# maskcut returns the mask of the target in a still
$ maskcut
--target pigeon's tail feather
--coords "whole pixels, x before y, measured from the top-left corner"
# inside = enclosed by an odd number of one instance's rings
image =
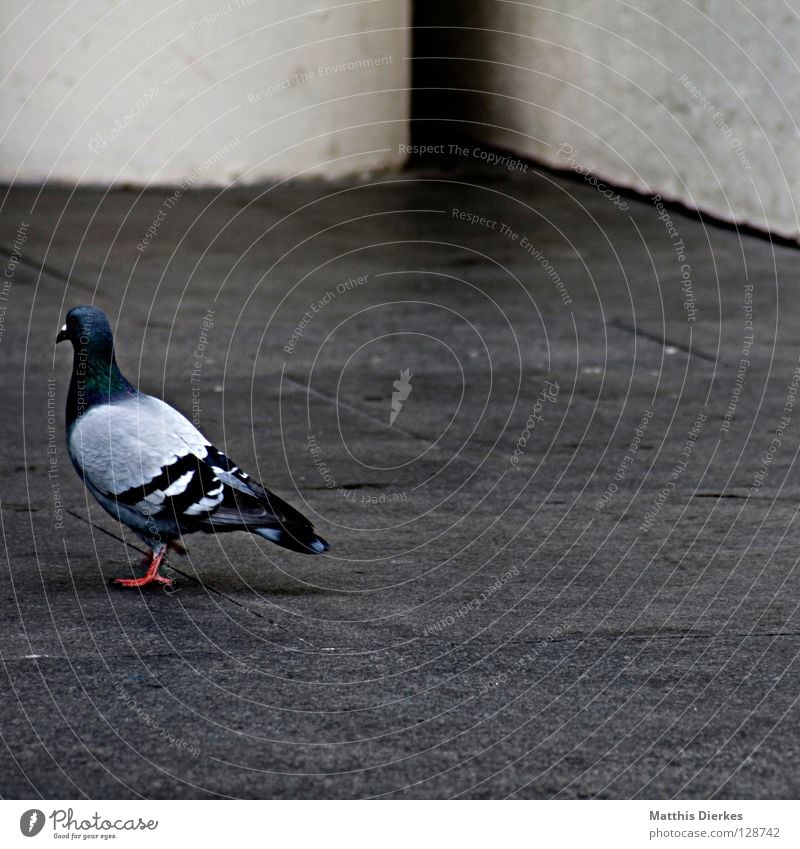
[[[306,554],[321,554],[330,549],[328,543],[315,533],[312,525],[305,516],[272,492],[260,486],[251,483],[251,494],[228,488],[222,505],[205,522],[209,530],[221,531],[243,529],[259,535],[268,540],[287,549]]]
[[[269,512],[278,520],[262,527],[252,527],[255,533],[287,549],[306,554],[321,554],[330,549],[329,544],[315,533],[311,522],[302,514],[266,488],[259,486],[253,486],[258,496]]]
[[[329,550],[329,544],[323,539],[314,533],[313,528],[293,526],[295,527],[265,527],[253,529],[255,533],[270,541],[287,549],[306,554],[321,554]]]

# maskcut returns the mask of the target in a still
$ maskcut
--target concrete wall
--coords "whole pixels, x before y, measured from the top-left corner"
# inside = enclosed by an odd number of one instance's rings
[[[156,0],[83,0],[72,4],[59,0],[4,0],[0,8],[0,104],[5,124],[0,143],[0,179],[7,180],[147,184],[188,181],[194,185],[222,184],[237,179],[247,182],[303,172],[333,176],[389,167],[403,162],[399,150],[408,133],[409,0],[341,4],[330,0],[194,0],[174,4]]]
[[[426,55],[450,55],[454,60],[433,68],[439,84],[470,91],[457,96],[450,92],[439,101],[440,115],[474,138],[519,152],[558,167],[589,170],[609,182],[680,201],[728,220],[749,224],[794,238],[800,237],[797,203],[800,191],[800,16],[787,4],[742,0],[689,0],[673,3],[643,0],[628,4],[614,0],[556,0],[535,5],[487,0],[469,0],[426,11],[423,22],[443,29],[425,35]]]

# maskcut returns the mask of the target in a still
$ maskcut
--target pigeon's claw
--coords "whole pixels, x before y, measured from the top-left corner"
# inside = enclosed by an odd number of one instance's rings
[[[172,587],[175,583],[173,580],[160,575],[150,576],[148,574],[141,578],[130,579],[128,578],[115,578],[110,581],[114,586],[129,587],[142,587],[152,583],[156,583]]]
[[[154,583],[170,587],[174,585],[174,581],[166,577],[159,574],[159,568],[164,560],[166,553],[166,545],[160,550],[155,552],[149,562],[146,574],[140,578],[118,578],[112,579],[111,584],[115,586],[128,587],[142,587]]]

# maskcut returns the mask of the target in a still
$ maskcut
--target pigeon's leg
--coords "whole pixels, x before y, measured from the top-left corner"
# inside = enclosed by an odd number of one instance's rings
[[[170,579],[158,574],[159,568],[166,555],[167,549],[167,545],[161,542],[153,553],[152,557],[149,561],[147,572],[142,578],[128,579],[130,578],[116,578],[111,581],[113,585],[125,587],[141,587],[153,583],[172,586],[174,582]]]
[[[184,545],[177,540],[169,539],[167,542],[167,549],[181,555],[186,555],[187,551]],[[140,566],[143,568],[148,568],[152,561],[152,555],[146,553],[140,562]]]

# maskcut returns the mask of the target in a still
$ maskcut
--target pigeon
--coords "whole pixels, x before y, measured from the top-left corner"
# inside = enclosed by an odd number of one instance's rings
[[[67,442],[70,458],[89,492],[109,514],[133,531],[152,550],[143,578],[115,578],[111,583],[124,587],[142,587],[152,583],[172,586],[172,580],[158,573],[168,549],[183,550],[179,540],[185,534],[200,531],[215,533],[242,530],[254,533],[286,549],[307,554],[321,554],[329,550],[329,544],[316,534],[309,519],[250,477],[217,448],[185,417],[166,402],[138,391],[121,373],[116,363],[112,330],[106,315],[95,306],[78,306],[70,310],[56,342],[71,341],[75,353],[66,409]]]

